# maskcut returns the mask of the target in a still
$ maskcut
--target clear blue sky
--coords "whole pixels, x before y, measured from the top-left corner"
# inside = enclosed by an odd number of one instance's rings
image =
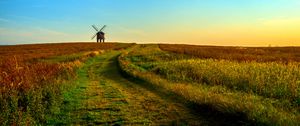
[[[91,41],[90,38],[95,32],[90,25],[94,24],[100,27],[105,24],[109,26],[105,29],[108,41],[135,42],[160,42],[177,43],[200,44],[225,45],[268,46],[266,45],[300,45],[300,0],[0,0],[0,44],[19,44],[23,43],[56,42]]]

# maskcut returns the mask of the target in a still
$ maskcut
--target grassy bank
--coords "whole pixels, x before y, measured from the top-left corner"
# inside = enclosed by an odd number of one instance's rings
[[[127,53],[122,54],[119,58],[119,64],[123,71],[132,76],[139,78],[159,87],[167,90],[185,98],[189,101],[202,106],[204,105],[224,114],[235,115],[246,118],[245,125],[249,124],[253,122],[258,125],[299,125],[299,77],[299,63],[282,64],[278,62],[269,63],[247,62],[242,63],[234,61],[226,60],[200,59],[190,57],[162,51],[156,45],[151,45],[142,47]]]

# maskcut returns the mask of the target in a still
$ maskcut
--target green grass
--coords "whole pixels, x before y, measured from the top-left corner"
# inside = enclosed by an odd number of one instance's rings
[[[82,67],[77,70],[77,74],[78,78],[73,81],[69,82],[69,86],[63,88],[69,88],[63,94],[63,103],[59,110],[48,120],[48,125],[87,125],[85,124],[93,125],[97,125],[101,124],[105,125],[116,124],[123,124],[124,119],[120,112],[120,107],[128,103],[124,100],[118,100],[120,99],[124,99],[124,96],[120,92],[110,85],[111,84],[105,80],[107,79],[101,78],[102,71],[106,68],[102,67],[103,63],[107,62],[106,58],[117,54],[114,54],[118,52],[114,51],[103,55],[90,58],[89,57]]]
[[[119,72],[119,68],[117,62],[117,57],[120,53],[120,51],[112,51],[89,59],[77,70],[77,79],[70,83],[67,91],[63,93],[63,103],[59,110],[48,121],[47,125],[140,125],[163,124],[197,124],[204,122],[203,120],[198,120],[197,116],[192,115],[183,107],[174,106],[177,104],[167,102],[152,92],[148,88],[141,86],[148,84],[142,81],[138,82],[132,82],[123,77]]]
[[[62,94],[62,105],[58,109],[47,121],[47,125],[65,125],[70,124],[74,121],[72,116],[77,116],[75,115],[70,115],[73,113],[70,113],[78,108],[82,107],[82,102],[81,104],[82,99],[85,99],[85,95],[83,93],[86,87],[86,85],[89,81],[87,72],[89,68],[89,66],[92,62],[91,58],[89,58],[85,63],[85,65],[84,65],[78,69],[76,71],[77,78],[74,80],[66,82],[69,84],[63,84],[65,85],[61,87],[64,91]]]

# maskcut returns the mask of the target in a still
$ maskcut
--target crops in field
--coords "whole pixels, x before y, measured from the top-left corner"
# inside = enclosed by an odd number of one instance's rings
[[[285,62],[283,63],[292,62],[294,61],[299,62],[300,60],[300,47],[230,47],[210,46],[206,46],[184,45],[176,45],[160,44],[159,46],[162,50],[181,54],[185,54],[193,56],[198,58],[205,59],[223,59],[227,60],[244,61],[268,62],[276,61],[277,62]]]
[[[0,125],[32,125],[45,124],[46,119],[62,101],[61,98],[62,93],[65,89],[63,84],[68,80],[76,77],[75,70],[86,58],[96,55],[103,52],[99,50],[122,49],[130,46],[133,44],[127,44],[107,43],[103,44],[91,43],[66,43],[64,44],[42,44],[28,45],[6,46],[0,46],[0,121]]]
[[[296,105],[300,105],[300,63],[291,63],[287,65],[271,62],[273,63],[259,63],[253,62],[245,63],[241,63],[223,60],[214,60],[210,59],[206,60],[198,59],[191,59],[189,60],[177,60],[163,63],[159,64],[156,68],[157,73],[167,78],[176,82],[184,81],[189,82],[203,83],[204,84],[213,86],[218,85],[224,86],[232,90],[236,90],[248,93],[253,93],[264,97],[271,98],[275,98],[285,100],[289,99],[291,103],[293,103]]]
[[[261,50],[260,55],[255,52],[245,52],[241,53],[236,47],[214,47],[167,45],[159,45],[159,47],[155,45],[142,45],[141,48],[125,53],[119,57],[120,66],[124,72],[132,76],[139,78],[184,98],[190,102],[200,105],[210,106],[214,110],[227,114],[245,116],[246,120],[244,125],[251,124],[252,120],[257,125],[299,125],[300,113],[300,66],[297,48],[251,48],[248,50]],[[264,56],[269,53],[271,56]],[[190,47],[188,51],[186,47]]]

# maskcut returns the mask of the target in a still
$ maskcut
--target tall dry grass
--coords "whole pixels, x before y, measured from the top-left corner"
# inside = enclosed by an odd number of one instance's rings
[[[62,92],[67,89],[63,88],[65,81],[76,78],[76,70],[88,57],[92,57],[100,53],[98,50],[121,49],[129,47],[133,44],[104,43],[106,44],[86,43],[68,43],[64,44],[44,44],[28,45],[6,46],[0,46],[0,121],[0,125],[41,125],[46,124],[47,118],[59,107],[62,102]],[[72,58],[68,58],[72,53]],[[57,58],[52,56],[61,56]],[[88,52],[89,53],[81,53],[79,52]]]
[[[193,82],[210,85],[214,86],[215,85],[225,86],[231,89],[259,95],[268,98],[285,99],[291,101],[295,105],[300,106],[300,63],[295,63],[284,64],[273,62],[266,63],[248,62],[241,63],[233,61],[221,60],[205,59],[207,60],[199,59],[191,59],[189,60],[177,60],[169,62],[158,64],[155,71],[159,74],[173,81],[182,81]]]
[[[205,46],[187,45],[177,44],[179,45],[171,44],[160,44],[159,46],[162,50],[176,53],[181,54],[191,55],[202,59],[223,59],[227,60],[244,61],[268,62],[275,62],[273,61],[286,63],[296,61],[296,62],[300,62],[300,47],[245,47],[215,46]]]
[[[0,98],[1,102],[0,103],[1,108],[0,113],[0,119],[1,125],[23,125],[27,124],[32,125],[42,124],[46,122],[46,115],[50,113],[51,107],[59,101],[55,101],[58,99],[60,91],[60,85],[57,81],[59,82],[60,76],[64,76],[75,77],[68,75],[73,74],[73,69],[69,69],[58,64],[37,63],[31,64],[26,64],[23,62],[19,62],[16,57],[5,62],[0,63],[0,94],[1,92]]]

